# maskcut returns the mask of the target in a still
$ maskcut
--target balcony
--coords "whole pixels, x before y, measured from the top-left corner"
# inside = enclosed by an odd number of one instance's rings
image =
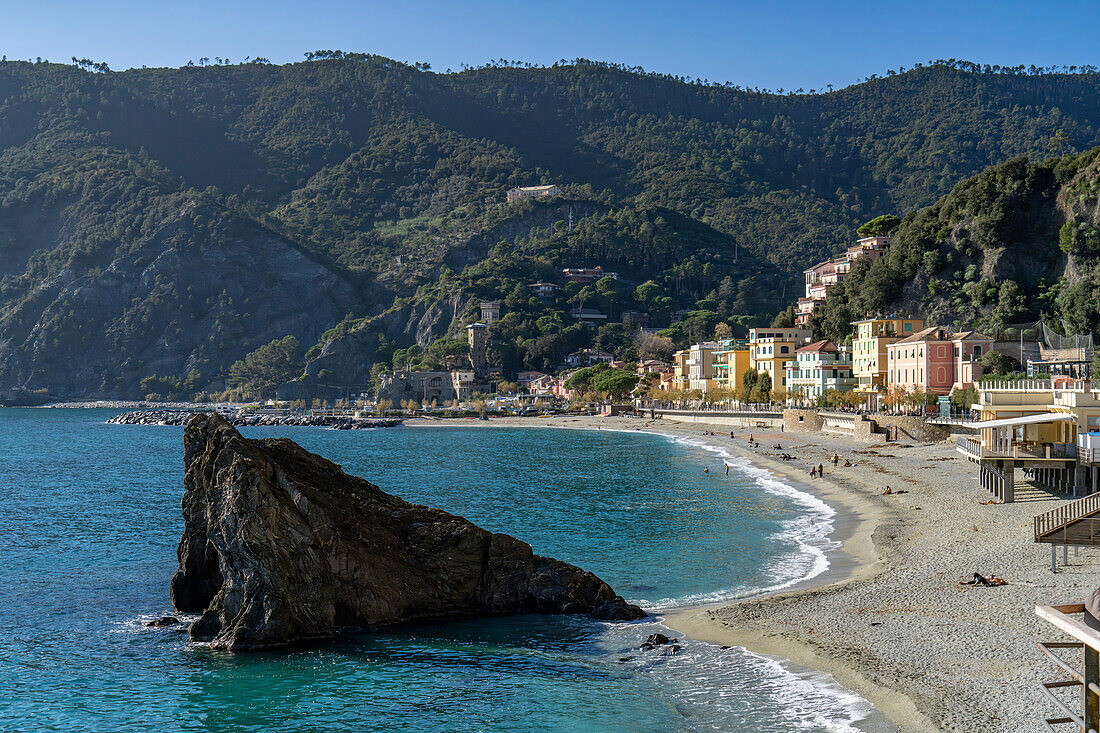
[[[1023,441],[997,441],[991,446],[984,446],[979,438],[962,436],[957,439],[956,451],[969,458],[977,460],[987,459],[1000,460],[1075,460],[1078,454],[1076,443],[1038,443]]]

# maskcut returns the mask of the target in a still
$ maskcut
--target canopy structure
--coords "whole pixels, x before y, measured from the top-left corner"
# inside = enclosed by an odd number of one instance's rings
[[[969,427],[977,429],[995,428],[1031,424],[1056,422],[1067,421],[1075,421],[1077,416],[1067,413],[1046,413],[1019,417],[998,419],[970,423]]]

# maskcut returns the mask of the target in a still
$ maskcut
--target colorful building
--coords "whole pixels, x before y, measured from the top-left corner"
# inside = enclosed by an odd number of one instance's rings
[[[751,328],[749,338],[749,367],[762,374],[768,374],[774,387],[786,387],[786,366],[795,360],[795,353],[798,348],[809,342],[812,333],[809,329],[793,328]]]
[[[903,391],[919,391],[942,395],[948,394],[955,388],[970,388],[981,375],[980,359],[993,342],[992,338],[973,331],[953,333],[946,327],[931,327],[887,345],[887,380],[889,389]]]
[[[688,372],[688,390],[698,390],[704,393],[714,388],[715,384],[714,379],[715,374],[714,361],[714,355],[719,347],[718,343],[713,341],[695,343],[689,347],[686,364]]]
[[[714,354],[714,382],[716,387],[722,389],[738,390],[741,386],[745,372],[749,369],[750,355],[749,341],[745,339],[726,339],[719,342],[718,348]]]
[[[798,392],[803,399],[813,403],[820,397],[830,390],[841,392],[851,391],[857,385],[852,370],[851,353],[829,340],[822,340],[797,349],[795,361],[789,364],[786,369],[786,388],[790,393]]]
[[[854,334],[852,345],[853,373],[857,381],[857,390],[863,393],[877,392],[885,389],[887,384],[887,345],[925,329],[924,319],[904,318],[880,318],[863,320],[853,322]]]
[[[668,383],[670,390],[685,391],[688,389],[688,366],[689,350],[686,349],[675,352],[673,359],[673,375],[672,380]],[[662,387],[666,384],[662,381]]]

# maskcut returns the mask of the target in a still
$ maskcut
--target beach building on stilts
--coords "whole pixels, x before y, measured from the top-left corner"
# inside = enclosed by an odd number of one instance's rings
[[[958,437],[956,450],[978,466],[978,481],[997,499],[1008,503],[1015,499],[1015,476],[1017,468],[1030,480],[1064,494],[1077,496],[1100,491],[1100,394],[1090,381],[1066,379],[983,382],[979,387],[979,402],[972,407],[980,413],[980,421],[970,424],[978,435]]]

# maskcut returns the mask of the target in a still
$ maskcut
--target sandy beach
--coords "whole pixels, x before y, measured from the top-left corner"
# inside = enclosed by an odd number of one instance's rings
[[[864,445],[842,436],[752,431],[761,448],[748,448],[747,429],[733,429],[737,439],[730,440],[730,427],[644,419],[560,416],[552,418],[509,418],[486,421],[411,421],[407,424],[515,425],[552,427],[636,429],[701,439],[747,458],[838,509],[832,537],[843,544],[829,555],[830,569],[820,576],[782,592],[725,604],[690,608],[667,614],[664,623],[691,638],[738,646],[832,674],[841,685],[861,695],[904,731],[1035,731],[1054,709],[1043,697],[1038,683],[1061,677],[1035,646],[1037,641],[1058,639],[1058,633],[1035,617],[1034,606],[1079,601],[1097,584],[1100,553],[1084,549],[1065,566],[1051,573],[1049,546],[1033,543],[1031,518],[1065,501],[1045,491],[1024,486],[1015,504],[982,505],[989,498],[975,482],[974,467],[957,454],[952,443],[925,444],[899,443]],[[959,584],[976,572],[1004,577],[1009,585],[992,588]],[[819,463],[826,466],[824,478],[810,481],[808,470]],[[835,470],[829,460],[835,452],[843,459]],[[779,461],[779,452],[791,453],[797,460]],[[884,486],[908,493],[881,495]],[[781,442],[782,452],[768,447]]]

